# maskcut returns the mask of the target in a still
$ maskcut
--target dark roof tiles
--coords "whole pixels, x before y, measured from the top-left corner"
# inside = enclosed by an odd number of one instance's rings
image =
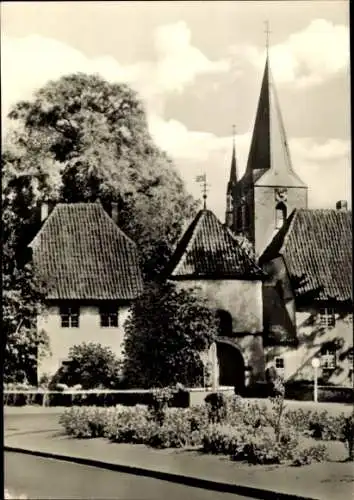
[[[327,209],[312,210],[308,209],[300,209],[294,211],[285,225],[275,237],[262,256],[260,261],[265,262],[279,254],[284,258],[288,271],[291,276],[303,279],[297,291],[297,296],[317,290],[317,300],[353,301],[352,264],[352,213],[348,211],[342,211]]]
[[[184,234],[171,260],[169,278],[218,279],[261,279],[264,275],[262,271],[248,255],[241,245],[210,210],[202,210],[197,215]]]
[[[32,248],[34,265],[39,275],[48,282],[48,299],[95,300],[129,300],[137,297],[142,292],[142,280],[137,249],[135,243],[125,235],[108,215],[99,203],[78,203],[74,204],[58,204],[45,222],[43,226],[30,245]]]

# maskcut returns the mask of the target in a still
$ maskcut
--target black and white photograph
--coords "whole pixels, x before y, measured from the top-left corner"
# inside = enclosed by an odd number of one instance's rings
[[[354,497],[353,280],[352,251],[350,9],[349,0],[284,0],[272,1],[203,0],[118,1],[1,1],[1,110],[3,417],[4,499],[9,500],[166,500],[253,500],[348,500]]]

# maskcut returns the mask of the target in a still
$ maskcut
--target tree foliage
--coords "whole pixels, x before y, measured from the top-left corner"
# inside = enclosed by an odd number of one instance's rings
[[[68,361],[58,371],[51,380],[50,388],[55,389],[56,384],[66,384],[69,388],[79,384],[86,390],[98,388],[102,388],[113,389],[119,386],[120,369],[121,365],[119,360],[110,348],[93,342],[79,344],[74,346],[69,350]]]
[[[18,102],[8,114],[12,125],[3,142],[2,160],[3,198],[3,281],[4,294],[3,315],[3,334],[6,340],[5,374],[22,373],[33,362],[38,346],[44,345],[42,337],[36,337],[35,324],[39,302],[43,296],[35,282],[27,246],[41,226],[37,206],[44,200],[59,202],[91,202],[100,199],[107,208],[112,201],[118,202],[120,213],[119,225],[138,245],[144,270],[147,276],[154,277],[163,269],[179,236],[183,222],[194,213],[194,203],[185,190],[182,180],[166,154],[157,148],[149,134],[144,109],[136,94],[126,85],[109,84],[97,76],[74,74],[49,83],[36,93],[33,100]]]
[[[203,381],[203,365],[201,360],[200,353],[210,346],[217,334],[218,324],[215,312],[209,308],[207,302],[198,294],[182,289],[177,289],[172,283],[166,283],[162,285],[148,284],[143,295],[134,305],[130,315],[125,324],[125,333],[123,371],[124,381],[131,387],[165,387],[179,383],[191,387],[201,385]]]
[[[9,382],[22,382],[26,381],[35,385],[37,381],[37,357],[45,354],[48,349],[48,340],[44,332],[37,332],[36,317],[40,310],[40,304],[45,292],[44,286],[34,275],[27,245],[34,233],[36,219],[35,190],[36,179],[29,174],[19,175],[12,156],[4,156],[3,171],[2,216],[2,244],[3,309],[2,328],[4,344],[4,381]]]
[[[104,205],[113,201],[118,202],[120,211],[119,226],[138,244],[146,273],[153,276],[163,268],[179,235],[185,219],[193,215],[195,207],[191,197],[187,195],[182,180],[167,155],[155,145],[150,135],[143,106],[137,95],[128,86],[121,84],[110,84],[99,77],[82,74],[73,74],[49,83],[37,92],[33,101],[19,102],[8,115],[18,125],[13,140],[17,148],[20,166],[28,165],[33,158],[40,160],[42,173],[50,178],[47,195],[66,202],[95,201],[99,198]]]

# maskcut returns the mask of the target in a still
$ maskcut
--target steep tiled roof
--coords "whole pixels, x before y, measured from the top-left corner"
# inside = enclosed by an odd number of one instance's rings
[[[121,231],[99,203],[78,203],[74,204],[58,204],[48,218],[39,232],[31,243],[34,264],[37,271],[48,283],[48,299],[107,300],[124,300],[136,298],[142,292],[142,279],[138,261],[138,255],[135,243],[131,240]]]
[[[353,301],[352,266],[352,212],[326,209],[311,210],[307,209],[294,210],[287,222],[275,237],[261,257],[260,262],[266,262],[278,255],[282,255],[285,261],[290,276],[300,279],[300,285],[296,292],[299,297],[307,292],[316,291],[316,299],[323,300]]]
[[[226,228],[222,224],[210,210],[202,210],[197,215],[181,239],[171,260],[168,276],[172,279],[184,278],[205,279],[261,279],[264,275],[262,271],[248,255],[239,242],[235,239],[230,231]]]

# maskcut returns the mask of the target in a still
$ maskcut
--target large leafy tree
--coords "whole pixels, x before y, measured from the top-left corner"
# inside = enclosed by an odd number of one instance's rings
[[[148,277],[154,277],[164,266],[179,235],[185,219],[193,215],[195,207],[191,197],[187,195],[182,180],[167,155],[155,145],[149,133],[144,108],[136,93],[124,84],[110,84],[99,77],[82,74],[74,74],[49,83],[37,92],[33,101],[19,102],[9,114],[17,128],[15,142],[23,150],[22,163],[39,152],[42,164],[41,168],[51,177],[60,177],[58,199],[65,202],[96,201],[98,197],[105,205],[113,201],[118,202],[120,211],[120,227],[137,243],[141,253],[143,266]]]
[[[27,246],[39,228],[38,205],[44,200],[67,202],[96,201],[98,197],[107,208],[113,202],[118,202],[120,211],[119,225],[138,245],[146,278],[154,279],[165,266],[185,219],[193,215],[195,207],[192,199],[187,195],[182,181],[167,155],[157,148],[149,134],[144,109],[136,94],[125,85],[110,84],[96,76],[74,74],[49,83],[36,93],[33,100],[18,102],[9,113],[10,130],[3,140],[2,165],[3,195],[3,334],[6,340],[5,359],[5,375],[7,379],[34,378],[36,352],[45,345],[45,339],[38,335],[35,327],[40,299],[44,297],[42,287],[35,279]]]
[[[126,384],[131,387],[141,387],[145,388],[170,386],[179,383],[191,387],[201,385],[203,381],[203,366],[200,354],[208,348],[216,337],[218,329],[218,321],[215,313],[201,296],[193,290],[178,289],[171,283],[149,285],[140,299],[134,304],[130,316],[126,321],[125,326],[126,333],[124,347],[123,376]]]
[[[26,173],[21,172],[18,165],[18,156],[8,152],[3,155],[2,228],[2,246],[3,308],[2,327],[4,351],[4,363],[3,370],[5,382],[22,382],[26,381],[35,385],[37,381],[37,358],[46,353],[48,349],[47,338],[43,332],[37,332],[36,319],[45,290],[43,284],[38,281],[34,275],[27,246],[35,231],[37,214],[36,205],[36,190],[41,185],[45,191],[45,180],[38,171],[30,171],[30,164]]]

